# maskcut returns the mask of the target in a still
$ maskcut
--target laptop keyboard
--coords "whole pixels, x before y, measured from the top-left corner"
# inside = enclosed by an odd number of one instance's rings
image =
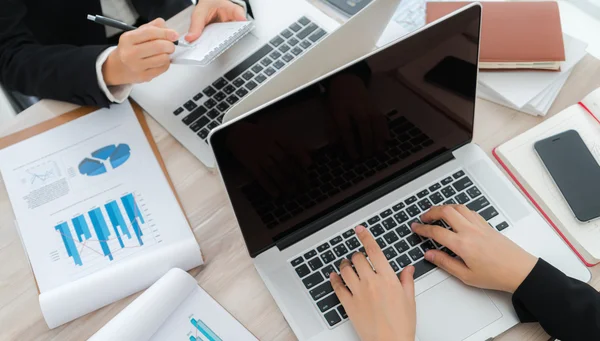
[[[262,83],[274,76],[286,65],[292,62],[328,34],[315,23],[303,16],[243,61],[221,77],[217,79],[210,85],[173,111],[173,115],[182,117],[181,121],[191,129],[202,140],[206,143],[210,131],[220,125],[226,112],[241,99],[249,94]]]
[[[456,256],[451,250],[430,239],[425,239],[413,233],[410,227],[413,222],[420,222],[419,216],[434,205],[453,204],[463,204],[473,211],[478,212],[489,224],[492,219],[496,222],[495,228],[500,232],[509,227],[509,225],[467,175],[460,169],[452,174],[420,190],[373,215],[362,222],[355,224],[365,226],[375,238],[394,271],[398,273],[407,266],[412,264],[415,268],[414,280],[435,269],[435,265],[424,260],[424,253],[431,249],[439,249],[452,256]],[[339,234],[331,237],[289,260],[312,300],[330,328],[337,326],[348,317],[334,292],[329,279],[329,274],[335,270],[338,274],[341,261],[345,258],[350,259],[355,252],[363,252],[366,257],[365,249],[355,234],[354,226]],[[437,221],[432,224],[451,229],[444,221]]]
[[[388,120],[391,138],[385,151],[378,155],[357,163],[348,160],[335,145],[328,145],[313,153],[314,164],[319,166],[313,166],[308,169],[308,185],[303,194],[296,196],[274,198],[267,193],[257,182],[253,182],[243,187],[242,191],[267,228],[273,228],[290,219],[294,216],[314,206],[364,180],[374,176],[377,172],[389,167],[434,143],[429,137],[404,116],[391,119],[389,118],[397,113],[395,109],[386,115]]]

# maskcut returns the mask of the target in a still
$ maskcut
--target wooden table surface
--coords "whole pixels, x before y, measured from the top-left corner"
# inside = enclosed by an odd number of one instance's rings
[[[206,260],[206,264],[190,271],[201,286],[261,340],[295,340],[295,337],[253,266],[219,178],[208,170],[157,123],[150,116],[146,115],[149,125],[183,205]],[[129,297],[50,331],[43,319],[38,301],[38,294],[26,255],[16,230],[12,208],[3,182],[0,185],[0,340],[86,340],[140,294]],[[474,142],[478,144],[491,156],[492,148],[541,122],[544,118],[534,117],[479,99],[477,103]],[[578,64],[550,110],[548,117],[575,103],[600,85],[600,61],[588,55]],[[20,114],[13,124],[0,128],[0,136],[22,129],[73,109],[74,105],[60,102],[44,100]],[[497,341],[546,341],[549,337],[537,323],[518,325],[498,337]],[[593,278],[591,284],[600,290],[600,267],[591,268]]]

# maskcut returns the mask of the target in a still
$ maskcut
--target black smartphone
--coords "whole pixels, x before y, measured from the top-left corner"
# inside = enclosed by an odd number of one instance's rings
[[[346,14],[352,16],[357,13],[373,0],[323,0],[326,2],[334,6]]]
[[[426,73],[424,77],[426,81],[437,85],[469,99],[474,99],[476,94],[477,74],[477,68],[475,64],[466,61],[453,56],[447,56]]]
[[[568,204],[577,220],[581,222],[588,222],[600,217],[600,166],[591,152],[587,147],[578,132],[574,130],[569,130],[534,143],[534,148]]]

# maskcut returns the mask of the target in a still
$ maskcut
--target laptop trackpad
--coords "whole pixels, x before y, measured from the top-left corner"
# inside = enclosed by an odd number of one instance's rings
[[[501,313],[492,301],[483,290],[467,287],[455,278],[451,277],[417,296],[416,300],[417,310],[417,335],[420,341],[459,341],[464,339],[502,317]]]

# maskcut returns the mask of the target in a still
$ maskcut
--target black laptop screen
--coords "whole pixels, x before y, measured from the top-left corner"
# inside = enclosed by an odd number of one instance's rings
[[[479,35],[480,8],[475,6],[392,45],[354,64],[216,132],[211,140],[220,170],[249,251],[253,257],[277,243],[306,232],[320,229],[402,185],[398,180],[471,140],[473,130]]]

